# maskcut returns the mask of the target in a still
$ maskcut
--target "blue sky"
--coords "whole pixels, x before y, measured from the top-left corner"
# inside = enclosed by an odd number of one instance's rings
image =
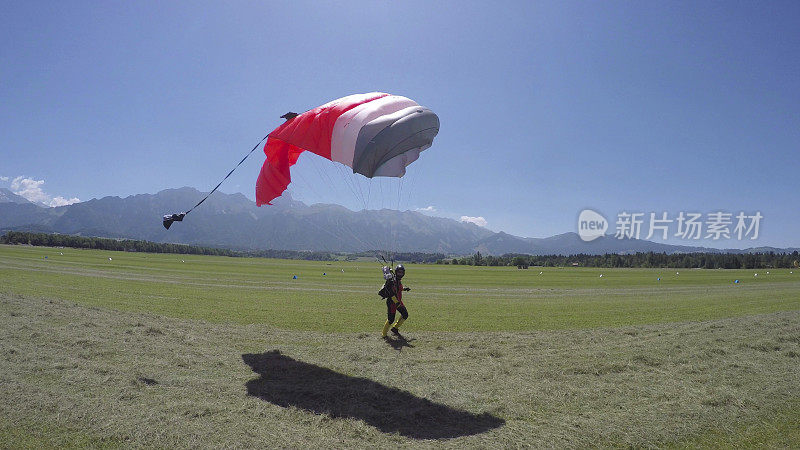
[[[579,211],[590,207],[614,222],[619,212],[732,212],[764,215],[758,241],[702,242],[717,247],[800,246],[800,177],[800,2],[208,2],[23,2],[6,3],[0,26],[0,186],[20,189],[63,200],[150,193],[186,185],[208,191],[288,110],[302,111],[350,93],[381,91],[410,97],[438,113],[442,127],[433,147],[409,168],[408,180],[366,181],[328,162],[304,156],[294,171],[293,195],[307,202],[336,202],[352,208],[370,207],[435,208],[431,215],[483,217],[489,229],[536,238],[575,230]],[[224,192],[241,192],[251,198],[263,155],[259,150],[220,188]]]

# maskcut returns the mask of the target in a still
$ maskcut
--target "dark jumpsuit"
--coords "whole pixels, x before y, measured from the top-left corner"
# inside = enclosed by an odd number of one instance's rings
[[[387,318],[390,323],[394,322],[397,310],[399,311],[404,320],[408,318],[408,311],[402,301],[403,286],[400,280],[390,280],[392,279],[386,281],[385,287],[387,292],[394,294],[386,298],[387,310]],[[397,302],[394,301],[392,297],[397,297]]]

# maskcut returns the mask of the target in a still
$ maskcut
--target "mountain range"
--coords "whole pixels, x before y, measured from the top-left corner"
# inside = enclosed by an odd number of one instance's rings
[[[476,225],[445,218],[428,216],[415,211],[377,210],[352,211],[339,205],[325,204],[310,205],[294,200],[287,192],[270,206],[260,208],[242,194],[227,194],[216,192],[182,222],[175,222],[168,231],[162,226],[161,218],[164,214],[184,211],[202,199],[206,194],[193,188],[166,189],[155,194],[142,194],[125,197],[108,197],[52,208],[33,203],[7,189],[0,188],[0,230],[30,231],[167,242],[245,250],[277,249],[340,252],[356,252],[376,249],[409,252],[443,253],[450,255],[463,255],[477,252],[496,255],[515,253],[538,255],[551,254],[588,254],[652,252],[678,253],[701,252],[744,252],[767,251],[783,252],[798,250],[766,247],[743,250],[721,250],[698,247],[673,245],[633,239],[620,240],[608,235],[586,243],[575,233],[566,233],[546,238],[526,238],[489,230]]]
[[[34,203],[21,196],[14,193],[8,189],[4,188],[0,188],[0,203],[30,204]]]

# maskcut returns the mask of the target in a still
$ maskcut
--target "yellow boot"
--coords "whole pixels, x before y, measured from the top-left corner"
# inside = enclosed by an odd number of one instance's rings
[[[394,334],[399,335],[399,333],[398,329],[402,324],[405,320],[403,317],[399,317],[396,321],[392,326],[391,330]]]
[[[382,333],[382,337],[386,337],[390,327],[391,327],[391,324],[388,319],[386,321],[383,327]]]

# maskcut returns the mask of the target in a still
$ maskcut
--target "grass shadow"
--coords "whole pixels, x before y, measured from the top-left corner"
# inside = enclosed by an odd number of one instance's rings
[[[361,420],[385,433],[397,433],[413,439],[444,439],[477,434],[502,426],[506,421],[487,413],[478,415],[444,405],[435,403],[402,390],[386,386],[368,379],[345,375],[326,368],[293,359],[276,350],[260,354],[243,354],[242,358],[260,377],[246,382],[247,394],[283,407],[293,406],[318,414],[326,414],[336,418],[353,418]]]
[[[384,341],[394,349],[401,352],[404,347],[413,348],[415,346],[409,343],[416,339],[408,339],[401,335],[397,335],[397,337],[395,338],[388,337],[384,337]]]

